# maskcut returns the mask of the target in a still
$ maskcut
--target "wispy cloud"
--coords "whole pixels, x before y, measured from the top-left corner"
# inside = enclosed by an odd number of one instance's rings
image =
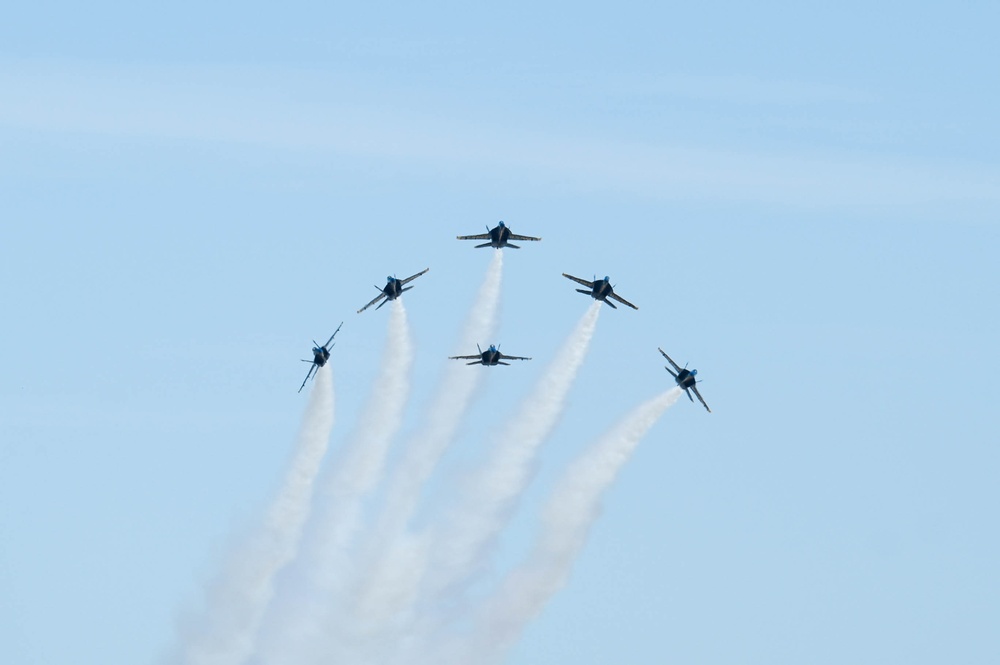
[[[1000,170],[994,165],[948,162],[887,153],[825,150],[816,146],[730,149],[660,141],[626,141],[609,134],[574,135],[546,130],[526,119],[508,120],[452,107],[449,98],[433,99],[433,93],[392,92],[356,78],[311,72],[268,69],[88,66],[60,63],[0,62],[0,127],[38,131],[143,138],[153,141],[191,140],[238,144],[270,149],[325,152],[390,161],[418,169],[432,163],[459,171],[515,171],[527,177],[568,187],[629,192],[654,199],[744,201],[795,205],[914,205],[963,202],[997,204],[1000,200]],[[864,102],[864,93],[818,84],[676,77],[659,80],[608,83],[612,95],[616,86],[650,90],[658,94],[719,99],[742,104],[808,104]]]

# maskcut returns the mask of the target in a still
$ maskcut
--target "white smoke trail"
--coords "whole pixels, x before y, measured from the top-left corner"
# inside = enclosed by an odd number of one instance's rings
[[[439,598],[450,589],[468,580],[484,560],[491,544],[510,516],[511,509],[530,479],[538,447],[551,433],[564,409],[567,394],[585,357],[600,312],[601,302],[595,300],[573,331],[530,395],[508,421],[508,425],[489,459],[470,485],[471,494],[460,500],[447,531],[435,537],[436,545],[425,595]]]
[[[481,662],[500,657],[519,636],[525,625],[539,614],[549,598],[565,584],[572,565],[600,511],[600,500],[634,450],[639,441],[660,417],[681,396],[681,389],[676,387],[636,407],[620,423],[574,462],[557,485],[543,513],[540,538],[523,564],[509,573],[495,595],[481,608],[472,636],[464,641],[465,648],[459,651],[456,663]]]
[[[353,618],[362,633],[371,633],[374,626],[383,626],[390,622],[390,618],[413,600],[424,568],[427,539],[408,536],[404,531],[419,502],[421,490],[454,437],[457,429],[483,376],[482,368],[468,367],[463,363],[450,362],[447,367],[428,414],[426,423],[407,448],[388,485],[384,507],[366,548],[371,566],[363,572],[357,589]],[[482,342],[491,342],[497,323],[502,272],[503,251],[496,251],[465,324],[457,352],[468,355],[470,348]]]
[[[360,418],[355,437],[328,484],[329,508],[325,528],[320,528],[320,534],[328,534],[328,542],[321,550],[327,552],[341,552],[345,550],[357,532],[362,500],[373,490],[382,475],[389,447],[401,426],[410,388],[410,372],[414,358],[413,345],[404,308],[401,299],[392,300],[386,348],[380,373],[371,397]],[[334,576],[338,576],[338,570],[327,570]]]
[[[448,365],[435,399],[430,408],[426,426],[409,447],[388,488],[388,494],[378,530],[382,534],[395,534],[403,527],[415,509],[420,491],[453,438],[460,422],[464,416],[475,390],[481,381],[484,373],[462,363],[453,362]],[[496,327],[501,281],[503,252],[497,249],[464,328],[459,347],[459,353],[468,354],[471,347],[491,339]]]
[[[332,370],[328,367],[318,368],[291,463],[278,494],[269,508],[257,533],[237,551],[222,573],[222,577],[210,591],[205,619],[183,647],[182,662],[192,665],[237,665],[252,653],[257,632],[267,606],[273,595],[275,575],[295,557],[302,529],[309,513],[313,483],[327,448],[333,423],[333,403]]]
[[[351,558],[351,547],[358,531],[365,499],[381,478],[390,444],[401,426],[410,388],[410,376],[414,355],[406,313],[401,300],[392,301],[385,349],[378,378],[344,454],[324,481],[323,501],[311,525],[307,548],[296,564],[292,579],[287,582],[288,595],[272,613],[275,620],[267,627],[259,656],[260,663],[314,662],[321,659],[333,625],[356,562]],[[296,648],[305,650],[296,655]]]

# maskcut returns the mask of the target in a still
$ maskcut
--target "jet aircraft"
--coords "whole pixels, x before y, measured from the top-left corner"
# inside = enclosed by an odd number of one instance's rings
[[[429,267],[423,271],[401,280],[391,276],[387,277],[387,282],[384,288],[374,287],[382,292],[357,312],[360,313],[372,305],[384,298],[386,299],[375,308],[378,309],[388,301],[396,299],[405,291],[409,290],[414,287],[403,287],[406,284],[429,271]]]
[[[689,398],[693,403],[694,399],[691,396],[691,390],[706,409],[711,414],[711,410],[696,388],[697,379],[696,381],[697,369],[688,370],[686,367],[680,368],[660,347],[659,351],[667,360],[674,369],[669,366],[664,367],[675,379],[678,386],[685,390]]]
[[[465,364],[469,365],[480,364],[486,366],[511,365],[503,360],[530,360],[531,358],[527,357],[509,356],[502,353],[497,346],[491,345],[486,351],[482,351],[481,347],[477,344],[480,353],[476,355],[457,356],[449,357],[449,359],[473,360]]]
[[[341,323],[325,344],[320,346],[314,340],[314,344],[317,344],[312,350],[314,357],[312,360],[302,360],[302,362],[310,362],[312,364],[298,392],[301,392],[308,380],[313,377],[318,368],[325,366],[330,356],[331,343],[337,333],[340,329],[343,322]]]
[[[489,247],[491,246],[497,249],[508,247],[517,249],[521,247],[509,243],[510,240],[525,241],[540,241],[542,238],[513,234],[503,221],[500,221],[498,225],[484,234],[464,236],[457,236],[457,239],[464,240],[487,240],[488,242],[474,246],[477,248]]]
[[[587,289],[576,289],[577,291],[591,296],[595,299],[600,300],[607,304],[613,308],[618,309],[608,298],[609,297],[636,310],[639,308],[618,295],[614,293],[613,286],[610,284],[609,277],[605,276],[604,279],[589,281],[564,273],[563,276],[582,285],[587,287]]]

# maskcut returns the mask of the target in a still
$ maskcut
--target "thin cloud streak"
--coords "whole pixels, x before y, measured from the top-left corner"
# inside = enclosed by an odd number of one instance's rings
[[[373,87],[299,72],[227,70],[192,72],[181,68],[20,66],[0,62],[0,86],[8,93],[0,109],[0,125],[43,132],[75,133],[148,138],[154,140],[197,140],[313,152],[332,152],[392,161],[423,170],[429,162],[465,171],[515,170],[531,180],[560,183],[561,187],[627,191],[650,198],[672,200],[752,201],[793,206],[917,205],[935,203],[972,203],[996,205],[1000,200],[1000,171],[993,165],[950,163],[890,154],[827,152],[813,148],[725,150],[672,143],[632,142],[600,137],[560,136],[524,125],[491,127],[489,132],[461,117],[449,117],[447,101],[414,103],[405,114],[396,113]],[[745,88],[768,90],[764,82],[722,81],[695,84],[740,99]],[[309,90],[314,103],[283,101],[300,97],[298,90]]]

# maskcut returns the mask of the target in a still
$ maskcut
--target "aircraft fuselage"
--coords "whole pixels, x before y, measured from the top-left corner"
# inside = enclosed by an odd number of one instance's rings
[[[400,296],[405,289],[403,288],[400,280],[396,279],[389,279],[386,285],[383,289],[383,292],[388,300],[393,300]]]
[[[683,369],[677,374],[676,381],[678,386],[686,390],[696,384],[696,379],[691,370]]]
[[[498,249],[507,246],[509,238],[511,234],[510,230],[504,225],[500,225],[490,230],[491,246]]]
[[[613,286],[606,280],[601,279],[599,280],[595,280],[592,289],[592,298],[606,302],[608,297],[613,294]]]
[[[500,351],[493,349],[489,349],[481,354],[482,358],[482,365],[490,365],[494,366],[499,364],[500,358]]]
[[[313,351],[314,355],[314,359],[313,361],[318,367],[324,367],[330,356],[330,352],[325,348],[314,348]]]

